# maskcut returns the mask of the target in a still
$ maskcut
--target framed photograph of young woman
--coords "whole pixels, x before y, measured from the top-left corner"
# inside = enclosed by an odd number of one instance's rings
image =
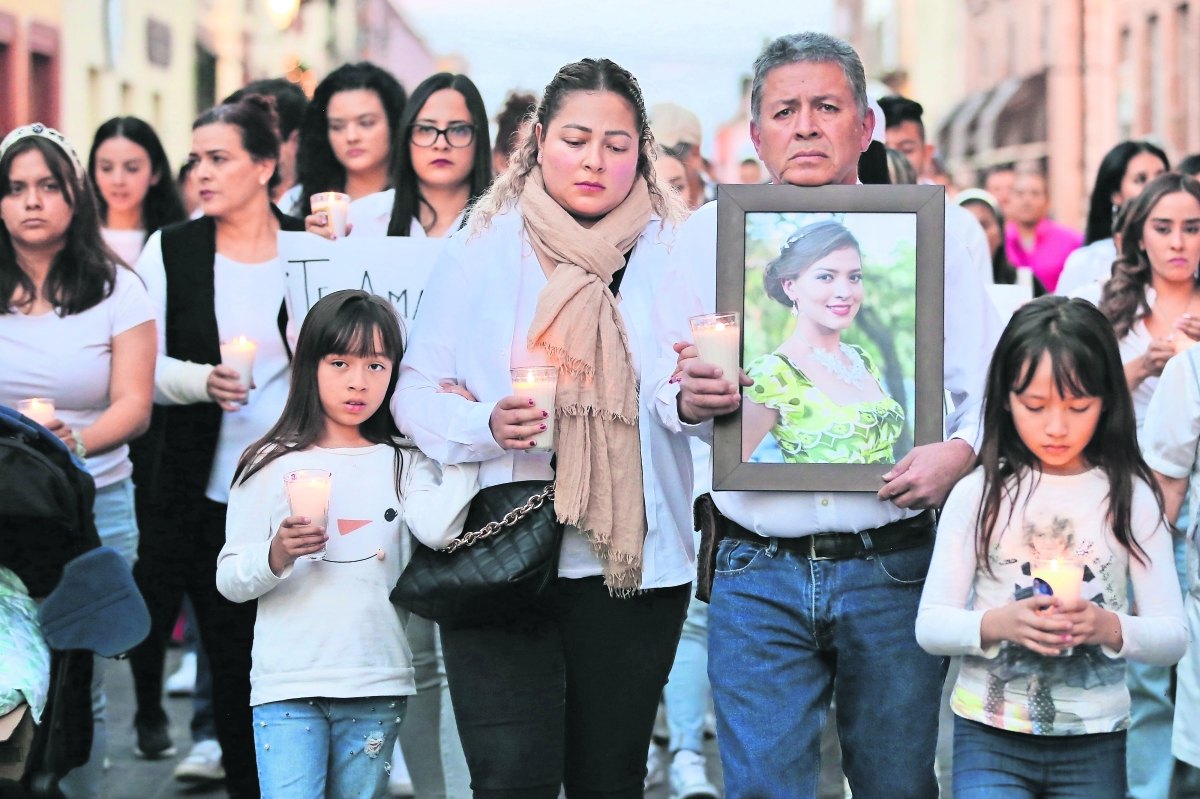
[[[940,186],[815,186],[721,186],[718,193],[717,313],[740,313],[740,365],[755,384],[744,388],[740,411],[715,421],[713,490],[878,491],[884,474],[914,446],[943,440],[943,331],[944,189]],[[701,330],[696,337],[704,359],[705,337]]]

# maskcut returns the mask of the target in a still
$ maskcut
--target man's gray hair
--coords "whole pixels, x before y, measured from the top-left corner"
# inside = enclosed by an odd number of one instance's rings
[[[760,119],[763,88],[768,74],[776,68],[799,62],[816,63],[835,63],[841,67],[853,93],[859,117],[864,118],[869,107],[867,95],[865,71],[860,57],[851,45],[836,37],[819,32],[808,31],[781,36],[768,44],[755,62],[751,98],[752,118],[757,123]]]

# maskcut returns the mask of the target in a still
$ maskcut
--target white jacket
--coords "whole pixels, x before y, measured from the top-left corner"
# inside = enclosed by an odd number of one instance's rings
[[[488,424],[495,402],[512,394],[510,363],[523,246],[527,246],[518,209],[492,218],[490,228],[475,236],[469,228],[458,232],[445,247],[426,289],[401,368],[398,387],[391,406],[400,429],[428,455],[443,464],[480,462],[479,481],[482,487],[513,481],[513,453],[498,446]],[[687,437],[667,431],[651,408],[652,387],[673,373],[677,355],[659,349],[651,315],[653,299],[665,272],[672,228],[661,229],[658,219],[651,221],[635,246],[620,291],[620,309],[640,371],[641,395],[640,428],[644,495],[648,531],[643,553],[643,588],[669,587],[692,582],[695,571],[691,517],[692,463]],[[480,401],[472,403],[455,394],[438,393],[438,380],[453,377]]]

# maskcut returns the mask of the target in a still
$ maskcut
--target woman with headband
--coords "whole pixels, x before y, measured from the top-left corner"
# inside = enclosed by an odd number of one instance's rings
[[[134,487],[127,443],[145,432],[149,424],[154,381],[155,312],[142,282],[103,243],[96,200],[81,162],[61,134],[39,123],[13,130],[0,145],[0,373],[0,404],[13,407],[26,398],[53,400],[46,426],[85,462],[96,483],[95,522],[103,544],[117,550],[132,567],[137,555],[139,533],[134,511]],[[94,735],[90,762],[66,776],[61,788],[71,798],[96,796],[105,750],[104,700],[101,668],[95,668],[93,682]]]

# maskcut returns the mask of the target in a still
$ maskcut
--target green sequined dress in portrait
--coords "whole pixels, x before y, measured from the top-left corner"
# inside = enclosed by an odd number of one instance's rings
[[[777,442],[785,463],[833,463],[854,464],[895,463],[893,448],[899,438],[904,424],[904,411],[898,402],[886,394],[879,400],[842,406],[836,404],[823,392],[785,355],[775,352],[756,358],[745,371],[755,384],[746,389],[746,398],[779,412],[780,420],[769,432]],[[872,377],[883,388],[883,379],[868,354],[859,347],[854,347]]]

